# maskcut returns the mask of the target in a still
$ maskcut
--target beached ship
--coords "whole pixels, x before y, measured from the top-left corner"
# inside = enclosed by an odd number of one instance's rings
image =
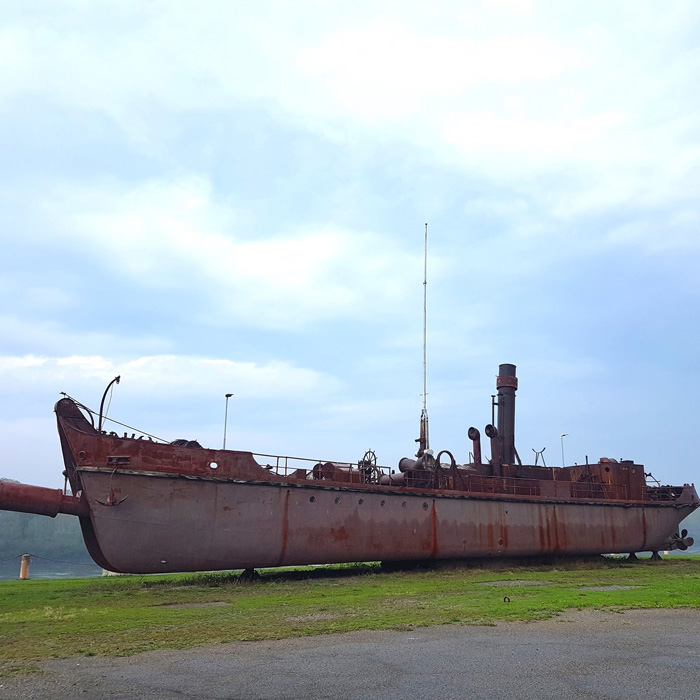
[[[95,415],[70,397],[61,399],[55,406],[69,492],[0,481],[0,508],[55,516],[59,511],[79,516],[86,547],[97,564],[114,572],[146,573],[235,569],[365,561],[410,561],[496,557],[652,552],[686,548],[694,543],[679,523],[700,505],[694,485],[668,486],[648,482],[643,465],[603,458],[596,463],[557,467],[522,464],[515,446],[515,395],[518,383],[513,364],[501,364],[497,381],[497,418],[484,429],[490,445],[490,458],[483,458],[479,430],[470,427],[470,459],[459,465],[449,450],[435,454],[428,448],[427,413],[422,416],[417,457],[401,459],[397,471],[378,466],[375,454],[369,450],[357,463],[326,462],[256,454],[247,451],[203,448],[195,441],[179,440],[169,443],[104,430],[102,411]]]

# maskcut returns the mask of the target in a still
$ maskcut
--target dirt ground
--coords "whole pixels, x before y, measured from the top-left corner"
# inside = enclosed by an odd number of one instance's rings
[[[444,626],[405,631],[358,632],[275,641],[223,644],[180,651],[158,651],[125,658],[77,658],[41,663],[42,672],[21,677],[0,678],[0,699],[68,699],[194,698],[209,699],[379,699],[400,698],[428,700],[526,698],[567,700],[625,698],[688,700],[700,697],[700,610],[646,610],[621,613],[588,611],[568,613],[544,622],[501,623],[495,626]]]

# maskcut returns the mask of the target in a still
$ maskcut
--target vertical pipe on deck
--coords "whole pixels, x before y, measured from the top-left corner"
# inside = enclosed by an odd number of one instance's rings
[[[502,461],[501,454],[501,442],[499,439],[498,430],[493,424],[488,424],[485,428],[485,434],[490,439],[491,447],[491,456],[490,460],[491,468],[491,475],[496,476],[501,476],[501,465]]]
[[[482,464],[481,450],[480,433],[478,429],[474,427],[470,427],[468,431],[468,436],[471,441],[472,439],[473,446],[473,450],[474,464],[478,466]]]
[[[515,423],[515,395],[518,385],[515,364],[499,364],[499,374],[497,378],[498,404],[498,421],[497,426],[499,438],[501,442],[501,462],[505,464],[513,464],[515,460],[515,445],[514,441]]]

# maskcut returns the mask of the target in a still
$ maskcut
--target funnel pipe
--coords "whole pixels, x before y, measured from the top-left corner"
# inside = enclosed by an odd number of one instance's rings
[[[498,431],[501,441],[501,457],[500,462],[506,464],[513,464],[515,460],[515,444],[514,440],[515,430],[515,394],[518,387],[518,381],[516,375],[516,367],[512,364],[500,364],[499,369],[499,374],[497,378],[498,404]]]

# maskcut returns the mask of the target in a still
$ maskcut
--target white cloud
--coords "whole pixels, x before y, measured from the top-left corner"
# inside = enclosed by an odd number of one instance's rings
[[[609,140],[608,134],[625,123],[625,115],[618,112],[600,113],[581,117],[571,121],[563,121],[554,117],[507,116],[487,111],[473,111],[463,114],[454,113],[443,121],[443,135],[447,143],[457,147],[463,153],[469,153],[478,158],[487,168],[489,159],[497,163],[498,169],[502,167],[501,160],[505,157],[515,158],[521,163],[524,155],[530,163],[559,163],[564,158],[575,158],[592,143]]]
[[[587,61],[575,50],[542,36],[498,36],[479,40],[451,35],[451,27],[443,26],[443,34],[424,35],[418,27],[411,27],[395,17],[383,17],[361,27],[331,32],[320,44],[303,49],[297,60],[302,72],[321,79],[324,93],[332,100],[325,105],[340,114],[354,114],[374,124],[389,119],[405,122],[407,116],[420,112],[433,121],[445,106],[450,111],[473,103],[468,90],[476,85],[495,84],[511,85],[547,80],[577,68]]]
[[[484,4],[487,6],[503,9],[512,10],[531,10],[533,6],[533,0],[484,0]]]
[[[6,392],[32,392],[33,388],[50,386],[54,389],[68,389],[70,393],[89,390],[93,394],[116,375],[122,375],[122,391],[127,397],[162,397],[177,396],[182,399],[223,394],[228,389],[240,397],[255,398],[288,398],[304,393],[322,395],[337,388],[338,382],[332,377],[316,371],[277,361],[262,364],[211,358],[168,355],[143,357],[121,361],[100,356],[84,356],[50,357],[27,355],[0,357],[0,376]]]
[[[158,148],[174,120],[185,111],[236,110],[242,105],[261,104],[311,130],[366,148],[383,134],[419,147],[434,160],[458,165],[466,171],[506,181],[562,170],[577,174],[576,187],[559,185],[573,212],[592,202],[625,204],[629,196],[643,191],[651,173],[671,171],[674,185],[688,180],[697,165],[687,162],[687,142],[666,127],[682,115],[693,115],[694,78],[700,57],[677,43],[685,22],[693,21],[692,4],[670,2],[662,16],[652,7],[629,3],[602,14],[582,7],[561,11],[559,3],[531,3],[520,0],[493,0],[483,3],[402,3],[399,9],[359,2],[350,9],[322,3],[269,3],[259,7],[223,4],[198,6],[168,3],[99,5],[45,6],[40,23],[16,13],[0,32],[0,95],[39,94],[62,105],[107,114],[148,151]],[[663,197],[675,188],[658,185],[652,194]],[[686,116],[686,127],[694,128],[698,119]]]
[[[55,488],[63,487],[64,478],[62,474],[63,466],[59,442],[56,432],[55,419],[47,411],[44,417],[13,416],[7,419],[0,418],[0,434],[7,436],[12,436],[12,440],[6,440],[3,449],[3,463],[0,467],[0,477],[11,478],[25,483],[49,486]]]
[[[122,354],[155,354],[167,352],[173,347],[171,339],[143,332],[131,334],[127,337],[113,333],[98,333],[86,328],[77,327],[70,317],[72,309],[68,311],[68,320],[59,316],[50,320],[43,320],[37,309],[32,309],[26,316],[0,315],[0,339],[4,348],[25,346],[38,349],[51,356],[58,356],[68,348],[79,348],[84,354],[97,354],[118,346]],[[50,304],[42,310],[49,310],[52,315],[56,308]],[[30,289],[27,294],[33,296]]]
[[[670,251],[679,251],[687,253],[700,252],[700,213],[693,209],[683,209],[661,219],[643,218],[629,221],[613,228],[609,232],[607,238],[609,244],[617,246],[633,246],[644,249],[651,254],[658,254]]]
[[[151,181],[128,187],[114,184],[103,187],[61,187],[46,207],[47,217],[60,224],[64,238],[129,278],[129,283],[158,289],[181,288],[185,279],[191,295],[202,300],[200,317],[210,322],[222,319],[242,321],[257,326],[295,328],[323,318],[360,317],[379,304],[385,314],[397,312],[406,293],[406,281],[395,271],[408,268],[420,269],[420,250],[409,256],[399,243],[377,233],[344,231],[332,225],[280,231],[273,237],[246,240],[237,212],[215,201],[205,178],[193,177],[172,181]]]

